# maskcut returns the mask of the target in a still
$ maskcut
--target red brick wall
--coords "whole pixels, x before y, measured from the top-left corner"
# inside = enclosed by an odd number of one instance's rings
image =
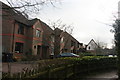
[[[38,50],[37,52],[38,45],[39,46],[42,46],[42,38],[43,32],[39,19],[33,26],[32,32],[33,30],[32,36],[33,34],[32,47],[32,53],[35,55],[37,55]],[[36,31],[38,28],[41,32],[41,33],[40,37],[37,37],[36,35]],[[39,52],[40,56],[41,58],[42,52],[42,48],[40,47],[40,54]],[[37,48],[34,47],[35,45],[36,47]]]
[[[14,20],[10,19],[6,20],[5,17],[7,16],[3,17],[2,22],[2,35],[1,33],[2,37],[2,47],[5,48],[5,52],[12,52],[12,40],[13,32],[12,32],[14,24]]]
[[[19,25],[17,24],[21,24],[23,23],[16,22],[15,27],[14,40],[14,50],[15,48],[15,43],[17,42],[24,43],[23,52],[24,55],[27,51],[28,53],[30,48],[31,50],[32,44],[32,39],[31,31],[31,27],[29,27],[26,25],[24,25],[24,35],[20,34],[18,34],[18,29]],[[30,34],[31,36],[29,36]]]
[[[63,30],[55,29],[55,37],[56,35],[55,40],[55,51],[56,55],[60,53],[60,49],[63,47],[64,47],[63,50],[63,52],[67,52],[65,50],[66,48],[68,53],[69,52],[71,52],[71,46],[72,48],[71,43],[71,41],[75,42],[74,49],[76,54],[77,52],[77,47],[79,42],[71,35],[69,33],[65,32],[61,31]],[[64,38],[64,46],[62,42],[61,44],[60,41],[63,36]]]

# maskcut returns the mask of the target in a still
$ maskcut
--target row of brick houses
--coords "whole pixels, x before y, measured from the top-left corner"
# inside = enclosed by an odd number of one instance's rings
[[[83,43],[81,43],[74,38],[73,36],[66,32],[64,32],[64,31],[57,28],[54,30],[55,34],[55,53],[59,53],[68,52],[79,54],[80,52],[84,50]],[[59,45],[58,46],[58,44],[59,44]]]
[[[65,52],[73,52],[77,54],[82,50],[84,49],[83,46],[83,44],[76,40],[73,36],[68,33],[61,30],[57,28],[54,30],[51,29],[47,24],[43,22],[39,19],[35,18],[36,19],[29,20],[19,12],[16,10],[1,2],[2,4],[2,35],[1,33],[2,39],[2,52],[5,53],[13,53],[13,56],[17,58],[21,58],[24,54],[35,55],[39,56],[39,59],[43,59],[50,58],[50,55],[55,55],[55,56],[60,53]]]

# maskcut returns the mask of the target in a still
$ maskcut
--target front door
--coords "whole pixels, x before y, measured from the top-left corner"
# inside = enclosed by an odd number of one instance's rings
[[[40,55],[41,53],[41,46],[38,45],[37,48],[37,55]]]

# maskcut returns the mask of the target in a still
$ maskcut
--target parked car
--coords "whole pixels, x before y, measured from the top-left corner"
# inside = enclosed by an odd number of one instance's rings
[[[57,54],[57,58],[62,57],[79,57],[79,55],[72,53],[62,53],[58,55]]]
[[[108,55],[108,57],[113,57],[113,55]]]

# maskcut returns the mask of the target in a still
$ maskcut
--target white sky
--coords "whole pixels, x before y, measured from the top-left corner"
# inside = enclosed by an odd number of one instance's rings
[[[60,19],[64,22],[63,23],[69,24],[73,24],[74,28],[73,35],[77,40],[85,44],[89,44],[87,43],[92,39],[94,39],[96,41],[100,40],[99,41],[107,43],[108,47],[110,48],[112,44],[112,40],[114,39],[114,34],[110,32],[110,28],[111,30],[112,28],[113,27],[106,25],[107,24],[112,24],[114,19],[116,19],[112,16],[117,16],[118,8],[118,1],[120,0],[62,0],[61,3],[62,4],[55,4],[57,8],[54,8],[49,6],[44,8],[41,13],[40,15],[37,15],[40,19],[47,23],[49,23],[49,21],[47,20],[55,21],[59,19]]]
[[[110,48],[112,44],[112,40],[114,39],[114,34],[110,32],[110,28],[111,30],[112,28],[113,27],[106,25],[107,24],[112,24],[114,19],[116,19],[112,16],[117,16],[118,8],[118,1],[120,0],[61,0],[61,3],[54,3],[54,5],[58,8],[55,8],[50,5],[44,6],[44,8],[42,9],[40,14],[34,15],[34,17],[36,17],[40,19],[46,23],[49,23],[49,20],[54,21],[61,19],[63,23],[69,24],[73,24],[74,28],[73,35],[79,42],[86,44],[92,39],[96,40],[94,41],[98,41],[98,40],[102,42],[107,43],[108,47]]]

